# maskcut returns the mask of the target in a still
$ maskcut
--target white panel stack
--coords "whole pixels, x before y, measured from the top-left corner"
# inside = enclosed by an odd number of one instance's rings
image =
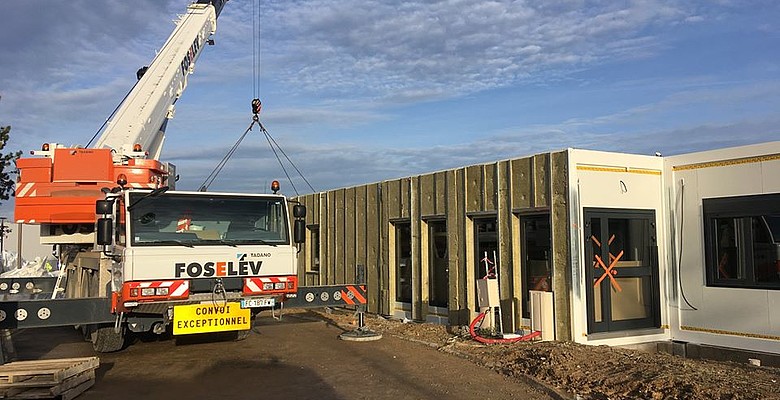
[[[531,324],[533,331],[542,331],[541,338],[544,341],[550,341],[555,339],[554,324],[554,316],[553,293],[541,291],[529,291],[531,303],[530,307],[531,319]]]

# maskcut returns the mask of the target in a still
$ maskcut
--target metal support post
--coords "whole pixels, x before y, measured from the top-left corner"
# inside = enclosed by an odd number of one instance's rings
[[[356,308],[356,312],[358,327],[352,331],[343,333],[338,337],[342,340],[353,341],[373,341],[381,339],[382,335],[369,329],[365,323],[365,312],[364,314],[365,304],[358,304]],[[365,265],[357,265],[356,272],[356,281],[361,285],[366,285],[365,276]]]

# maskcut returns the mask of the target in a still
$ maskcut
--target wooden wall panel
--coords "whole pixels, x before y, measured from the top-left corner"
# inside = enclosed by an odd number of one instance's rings
[[[345,231],[345,189],[339,189],[335,191],[335,207],[332,212],[335,216],[333,229],[333,236],[335,243],[335,251],[333,260],[335,269],[334,274],[334,280],[336,284],[341,284],[346,283],[345,278],[345,248],[344,241],[346,240]]]
[[[477,212],[483,210],[483,198],[482,194],[483,188],[483,169],[481,165],[477,165],[473,166],[470,166],[465,169],[465,212]]]
[[[570,306],[570,290],[572,283],[571,270],[569,262],[571,258],[570,230],[568,200],[568,152],[558,152],[551,155],[549,182],[554,182],[550,187],[551,198],[552,238],[552,249],[553,279],[552,286],[555,293],[554,297],[556,340],[572,340]]]
[[[390,316],[394,309],[395,266],[391,262],[393,222],[401,219],[411,221],[413,254],[413,318],[424,320],[428,313],[428,260],[424,260],[427,234],[424,217],[444,217],[447,224],[449,260],[449,325],[467,325],[474,314],[474,236],[470,213],[496,212],[498,221],[501,297],[505,326],[519,326],[521,283],[519,279],[519,220],[514,213],[550,208],[553,220],[554,286],[556,293],[556,327],[565,330],[564,323],[569,323],[568,275],[564,274],[570,258],[568,254],[568,218],[566,205],[567,153],[561,152],[473,166],[326,192],[319,195],[302,197],[304,204],[313,211],[306,224],[319,224],[321,239],[321,261],[320,284],[353,283],[356,278],[356,265],[365,265],[368,290],[368,311]],[[305,259],[298,266],[305,266]]]
[[[483,174],[484,178],[483,185],[483,204],[482,211],[497,211],[497,164],[487,164],[483,166]]]
[[[402,210],[401,184],[401,180],[391,180],[386,182],[384,186],[385,190],[383,194],[386,200],[388,217],[390,219],[396,219],[402,216],[401,208]]]
[[[534,172],[533,184],[534,190],[533,207],[549,207],[549,193],[550,183],[549,179],[550,169],[550,159],[549,154],[540,154],[534,156],[533,160]]]
[[[436,215],[443,215],[446,213],[447,205],[447,198],[448,194],[446,188],[447,188],[446,184],[447,176],[446,172],[438,172],[434,174],[435,195],[434,198],[434,209],[433,213]]]
[[[400,195],[401,217],[405,218],[409,218],[411,215],[411,178],[404,178],[400,180],[401,195]]]
[[[532,162],[533,158],[529,158],[515,159],[510,161],[511,167],[511,205],[512,209],[532,208],[532,200],[534,195],[533,188],[533,179]]]
[[[413,319],[420,320],[424,319],[424,314],[427,310],[427,304],[424,305],[424,296],[422,290],[422,277],[421,273],[423,262],[421,255],[421,234],[420,201],[419,197],[420,187],[420,181],[419,177],[414,177],[409,180],[409,215],[411,219],[412,245],[412,313]]]
[[[511,212],[509,195],[511,180],[511,170],[509,161],[503,161],[495,164],[495,178],[497,194],[496,198],[498,229],[499,274],[500,300],[502,311],[502,326],[509,328],[514,326],[514,311],[517,305],[514,296],[513,286],[514,280],[513,270],[514,260],[513,244],[515,241],[513,237],[512,220],[513,216]]]
[[[344,262],[345,270],[344,283],[355,283],[356,273],[357,254],[356,237],[356,223],[355,219],[356,213],[356,188],[352,187],[345,189],[344,218],[344,237],[342,243],[344,250]]]
[[[320,236],[325,237],[325,247],[327,254],[327,264],[323,265],[320,260],[320,270],[325,269],[324,285],[332,285],[336,283],[336,260],[339,256],[336,252],[336,236],[338,229],[336,225],[336,190],[325,194],[326,198],[325,221],[327,221],[327,231],[324,233],[320,227]]]
[[[467,169],[462,169],[448,171],[446,183],[447,191],[447,221],[449,268],[449,321],[451,325],[468,325],[471,320],[471,310],[469,303],[467,278],[469,274],[467,257],[468,233],[466,229],[466,179]]]
[[[364,185],[356,188],[355,197],[355,230],[356,253],[355,260],[356,266],[361,265],[367,268],[367,252],[368,244],[367,229],[368,223],[367,206],[367,190],[368,186]],[[367,279],[367,269],[366,274],[365,279]]]
[[[390,272],[393,267],[390,262],[390,248],[392,245],[390,242],[390,218],[388,193],[390,187],[389,183],[385,182],[380,185],[379,201],[380,205],[379,212],[381,213],[379,221],[379,230],[381,237],[380,244],[381,264],[379,269],[380,273],[379,279],[380,289],[380,296],[379,303],[380,313],[387,315],[392,313],[392,307],[394,300],[394,293],[393,289],[395,282],[390,278],[394,275]]]
[[[436,214],[436,195],[437,197],[435,182],[435,176],[431,174],[419,176],[419,185],[418,185],[420,210],[420,214],[424,216],[430,216]]]
[[[381,313],[380,307],[381,291],[382,286],[380,281],[381,269],[384,265],[382,261],[382,238],[380,232],[381,221],[380,200],[379,195],[381,184],[366,185],[365,199],[366,197],[366,226],[365,230],[366,242],[366,264],[367,292],[368,298],[367,311],[374,313]]]

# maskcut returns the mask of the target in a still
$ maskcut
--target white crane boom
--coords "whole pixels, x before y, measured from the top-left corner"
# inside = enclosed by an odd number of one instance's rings
[[[200,0],[189,5],[186,14],[179,17],[174,30],[145,72],[114,115],[93,147],[113,149],[114,162],[120,163],[130,158],[146,158],[159,160],[164,140],[167,121],[174,117],[174,105],[187,86],[189,74],[193,72],[195,63],[204,45],[210,42],[210,36],[215,33],[217,17],[226,0]]]

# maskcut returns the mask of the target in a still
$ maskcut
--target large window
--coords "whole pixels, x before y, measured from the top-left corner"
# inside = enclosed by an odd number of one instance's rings
[[[475,242],[475,278],[480,279],[486,278],[494,280],[497,276],[497,266],[499,265],[498,246],[497,217],[490,217],[486,218],[474,218]],[[475,303],[477,310],[481,307],[486,307],[486,305],[480,305],[478,299],[479,298],[475,298]],[[476,280],[474,283],[476,289]]]
[[[130,193],[128,218],[130,225],[131,242],[133,246],[186,246],[209,245],[266,244],[270,245],[289,244],[288,227],[285,202],[281,197],[261,196],[224,196],[205,193],[199,194],[164,194],[150,197],[145,192]]]
[[[523,303],[522,314],[524,318],[530,318],[530,291],[552,291],[551,250],[551,231],[549,214],[541,215],[526,216],[522,218],[523,256],[523,291],[522,295]]]
[[[411,303],[412,299],[412,264],[411,223],[398,223],[395,225],[396,233],[396,254],[396,301],[407,303]]]
[[[721,198],[703,199],[707,276],[707,286],[715,286],[780,289],[780,194],[769,194]]]
[[[318,225],[314,225],[309,227],[310,233],[311,243],[310,247],[311,251],[310,259],[309,272],[320,272],[320,230]]]
[[[446,221],[432,221],[428,223],[429,231],[429,305],[444,308],[448,307],[449,283],[449,276],[448,242],[446,225]]]

